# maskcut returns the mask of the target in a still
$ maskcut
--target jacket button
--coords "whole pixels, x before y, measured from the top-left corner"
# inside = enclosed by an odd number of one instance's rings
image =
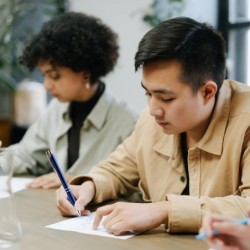
[[[185,182],[185,177],[183,176],[181,176],[180,179],[181,182]]]

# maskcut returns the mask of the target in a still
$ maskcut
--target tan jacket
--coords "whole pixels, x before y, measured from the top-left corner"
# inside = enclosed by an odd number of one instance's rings
[[[118,194],[125,194],[138,185],[142,191],[144,200],[153,202],[165,200],[169,200],[169,221],[167,227],[168,232],[197,232],[202,223],[202,215],[208,212],[219,213],[234,216],[239,218],[245,216],[246,210],[250,208],[250,119],[250,87],[227,79],[222,86],[211,122],[204,136],[196,146],[188,151],[188,166],[190,181],[190,196],[180,196],[186,184],[186,176],[180,148],[180,135],[166,135],[157,124],[147,110],[142,114],[132,135],[123,142],[110,156],[107,160],[103,161],[86,176],[74,179],[72,183],[80,183],[86,178],[92,178],[96,186],[96,196],[94,202],[100,202],[104,200],[118,198]]]

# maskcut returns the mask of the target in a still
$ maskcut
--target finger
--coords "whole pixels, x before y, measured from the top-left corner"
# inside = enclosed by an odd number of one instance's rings
[[[58,182],[59,184],[59,180],[55,173],[51,173],[43,175],[39,177],[38,177],[26,186],[29,188],[44,188],[44,186],[49,184],[51,183]]]
[[[111,233],[115,234],[116,235],[121,235],[126,233],[127,231],[128,230],[124,230],[124,223],[123,223],[116,217],[112,219],[105,223],[105,227],[108,232]]]
[[[205,216],[203,219],[202,227],[199,231],[200,233],[205,232],[206,232],[208,237],[209,239],[212,235],[212,223],[213,219],[212,216]]]
[[[109,214],[113,211],[114,207],[113,203],[112,205],[103,206],[103,207],[97,209],[93,224],[92,229],[95,230],[97,229],[103,217],[104,216]],[[106,219],[108,219],[107,217]]]
[[[86,199],[84,197],[82,198],[77,199],[74,206],[76,210],[78,210],[81,214],[82,215],[87,215],[91,212],[88,210],[84,208],[88,205],[88,201],[86,201]]]
[[[42,188],[45,189],[59,188],[61,185],[60,181],[55,181],[51,182],[47,182],[42,185]]]
[[[212,216],[213,221],[223,222],[226,221],[233,221],[235,220],[231,217],[226,216],[218,214],[216,214]]]
[[[90,214],[91,213],[90,210],[85,210],[87,209],[80,211],[80,212],[82,216],[86,216]]]
[[[214,223],[219,222],[217,223],[222,223],[226,221],[232,221],[232,218],[229,218],[225,216],[214,214],[212,215],[208,215],[203,218],[203,223],[202,227],[200,231],[203,232],[204,230],[207,234],[208,238],[212,238],[213,236],[213,230],[217,228],[214,227]]]
[[[250,209],[247,213],[247,216],[250,217]],[[249,221],[248,225],[250,223]]]
[[[220,234],[225,234],[233,236],[238,236],[242,234],[242,230],[246,229],[245,228],[245,225],[238,225],[234,223],[230,222],[226,221],[228,222],[216,222],[213,224],[214,228],[220,232]]]
[[[75,208],[79,210],[80,211],[84,211],[85,209],[85,208],[92,199],[92,198],[91,194],[90,196],[88,190],[85,189],[80,186],[71,185],[70,187],[76,199]]]
[[[38,188],[42,187],[44,180],[43,182],[43,178],[36,178],[35,180],[27,184],[27,188]]]
[[[57,207],[60,211],[63,216],[75,216],[77,213],[76,209],[72,206],[70,202],[68,201],[67,196],[63,188],[61,188],[56,191],[57,197]]]

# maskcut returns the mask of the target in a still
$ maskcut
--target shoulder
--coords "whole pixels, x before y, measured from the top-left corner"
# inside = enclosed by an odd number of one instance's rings
[[[227,80],[223,83],[227,86],[226,87],[230,89],[231,93],[230,113],[231,116],[233,116],[241,114],[249,114],[250,116],[250,86],[247,85],[242,83],[230,80]]]
[[[98,103],[99,108],[102,112],[106,112],[106,117],[108,118],[112,118],[117,120],[120,119],[130,121],[134,123],[137,120],[138,116],[137,112],[125,102],[118,98],[113,96],[112,94],[105,90],[105,91],[100,99]]]

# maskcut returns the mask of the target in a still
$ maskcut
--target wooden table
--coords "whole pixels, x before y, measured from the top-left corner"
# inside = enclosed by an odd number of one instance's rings
[[[125,240],[82,234],[74,232],[64,231],[47,228],[45,226],[64,220],[66,219],[61,216],[56,207],[56,199],[55,190],[29,189],[14,194],[14,198],[17,211],[23,230],[23,238],[16,249],[25,250],[51,250],[55,249],[66,250],[113,250],[111,249],[118,250],[139,250],[164,250],[206,250],[208,248],[204,242],[194,240],[194,235],[172,235],[165,233],[163,227],[137,235],[129,239]]]

